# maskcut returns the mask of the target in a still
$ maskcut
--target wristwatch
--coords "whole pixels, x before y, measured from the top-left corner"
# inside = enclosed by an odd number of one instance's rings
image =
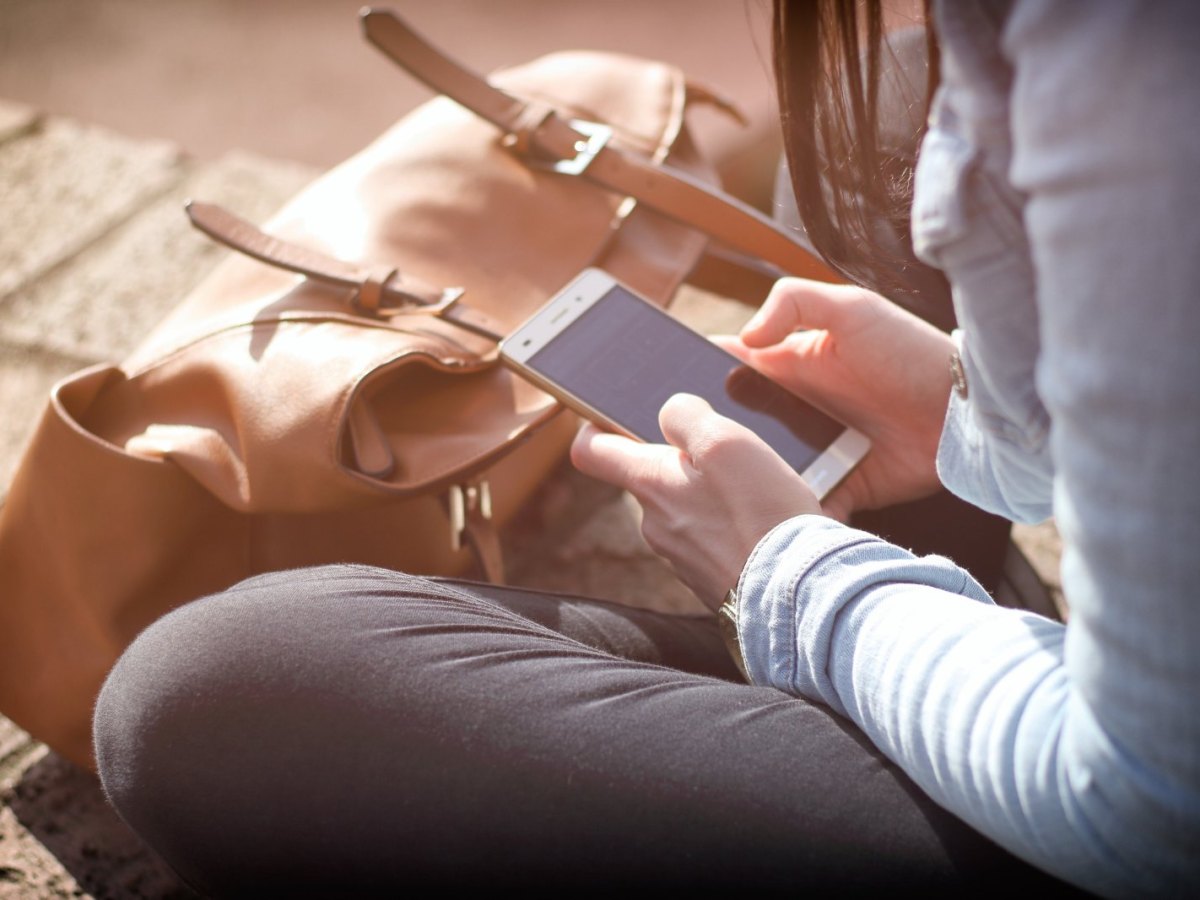
[[[738,596],[736,587],[727,592],[722,603],[717,611],[718,625],[728,651],[735,665],[745,680],[749,682],[739,638],[738,621]]]

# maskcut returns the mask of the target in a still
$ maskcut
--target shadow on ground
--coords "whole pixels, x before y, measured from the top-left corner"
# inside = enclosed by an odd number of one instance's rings
[[[51,752],[28,768],[20,779],[0,798],[27,831],[49,851],[76,881],[79,889],[95,898],[196,898],[172,870],[123,823],[104,797],[98,779]],[[20,881],[22,872],[8,867],[0,872],[0,880]],[[73,889],[62,896],[77,894]]]

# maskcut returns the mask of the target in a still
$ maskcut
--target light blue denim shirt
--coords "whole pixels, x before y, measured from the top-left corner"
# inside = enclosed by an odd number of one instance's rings
[[[820,701],[853,720],[937,801],[1024,859],[1105,896],[1196,895],[1200,882],[1200,5],[1040,2],[938,4],[943,74],[917,170],[912,232],[919,255],[949,274],[959,323],[970,396],[950,401],[937,464],[945,485],[980,506],[1024,522],[1055,516],[1064,540],[1062,579],[1072,613],[1067,626],[996,606],[966,573],[943,558],[917,558],[872,536],[816,516],[800,516],[777,527],[756,547],[741,578],[741,640],[752,680]]]

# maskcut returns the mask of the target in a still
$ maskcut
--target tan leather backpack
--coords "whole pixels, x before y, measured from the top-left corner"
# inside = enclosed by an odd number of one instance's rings
[[[248,255],[228,258],[121,366],[95,366],[56,385],[0,515],[0,711],[80,765],[91,765],[90,711],[100,685],[121,651],[143,627],[173,607],[260,572],[334,561],[355,561],[429,573],[455,573],[469,560],[457,537],[473,537],[487,572],[499,576],[493,522],[504,522],[564,452],[575,426],[555,401],[496,365],[495,338],[518,324],[586,265],[600,266],[656,302],[665,303],[704,252],[710,237],[797,274],[829,274],[760,215],[718,192],[713,167],[702,159],[685,130],[684,114],[690,102],[716,102],[667,65],[596,53],[563,53],[482,80],[433,50],[390,13],[371,12],[364,18],[367,37],[442,94],[296,196],[262,231],[219,209],[195,203],[190,211],[197,226]]]

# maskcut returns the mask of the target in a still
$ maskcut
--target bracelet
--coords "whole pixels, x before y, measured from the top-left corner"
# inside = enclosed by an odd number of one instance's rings
[[[749,682],[739,638],[738,621],[738,597],[736,587],[727,592],[722,603],[717,611],[718,626],[732,660],[744,679]]]

